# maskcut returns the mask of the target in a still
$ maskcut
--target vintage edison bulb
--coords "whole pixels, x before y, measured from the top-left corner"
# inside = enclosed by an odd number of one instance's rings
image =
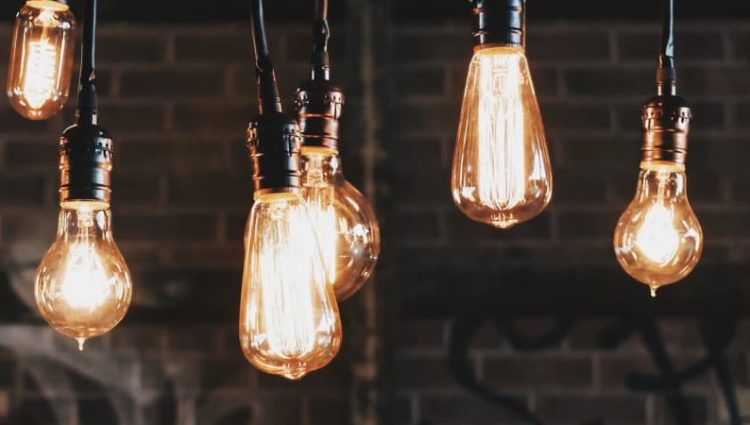
[[[297,379],[328,364],[337,354],[341,344],[342,332],[336,300],[304,200],[298,193],[257,193],[248,221],[245,240],[245,254],[240,312],[240,344],[246,358],[257,368],[267,373],[281,375],[289,379]]]
[[[703,237],[701,226],[688,201],[684,165],[661,161],[643,161],[641,165],[637,189],[635,197],[618,221],[614,238],[614,248],[617,259],[626,272],[635,279],[649,286],[654,297],[659,287],[677,282],[689,274],[698,262],[702,251]]]
[[[47,322],[57,331],[77,340],[81,350],[86,339],[102,335],[110,331],[123,319],[130,305],[132,293],[131,277],[124,259],[114,241],[111,228],[111,214],[108,203],[101,202],[75,201],[62,203],[58,223],[57,237],[43,258],[38,268],[35,280],[35,296],[38,309]]]
[[[73,32],[75,20],[67,5],[53,0],[28,0],[16,16],[7,83],[7,92],[11,105],[24,117],[34,120],[43,120],[57,113],[64,105],[68,97],[72,70],[75,36]]]
[[[303,146],[302,153],[303,170],[302,174],[303,196],[308,206],[312,222],[315,227],[327,270],[329,282],[333,282],[334,292],[338,300],[344,300],[358,291],[370,276],[377,262],[380,249],[380,237],[377,219],[371,207],[363,195],[345,179],[341,169],[341,162],[337,151],[329,148]]]
[[[528,220],[542,212],[552,197],[552,173],[542,120],[523,48],[519,46],[477,46],[469,70],[464,96],[452,167],[452,194],[457,207],[471,219],[503,228]]]

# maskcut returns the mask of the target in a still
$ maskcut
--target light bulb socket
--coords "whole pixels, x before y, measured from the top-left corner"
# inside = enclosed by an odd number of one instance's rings
[[[642,148],[642,160],[647,161],[666,161],[684,165],[686,161],[690,126],[690,121],[693,115],[688,102],[684,98],[674,95],[659,95],[648,100],[643,108],[642,119],[644,131],[644,138]]]
[[[304,146],[323,147],[338,151],[340,121],[344,100],[344,95],[340,86],[327,80],[316,79],[318,80],[308,80],[297,89],[294,107]]]
[[[109,203],[111,199],[111,177],[113,154],[113,142],[108,132],[97,124],[76,124],[66,129],[60,139],[59,144],[59,157],[60,185],[59,190],[60,202],[83,200],[90,201],[99,201]]]
[[[524,42],[525,14],[525,0],[471,0],[473,5],[474,21],[474,29],[473,34],[475,46],[496,45],[523,46]]]
[[[247,143],[249,154],[253,164],[253,180],[256,193],[275,193],[295,191],[301,187],[300,174],[300,148],[302,139],[297,122],[285,113],[271,111],[261,115],[254,121],[250,123],[247,134],[248,139]]]

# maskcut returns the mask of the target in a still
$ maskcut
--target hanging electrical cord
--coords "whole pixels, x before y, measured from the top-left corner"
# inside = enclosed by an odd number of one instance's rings
[[[83,42],[81,58],[81,69],[79,82],[78,105],[78,123],[82,125],[85,124],[96,124],[97,105],[96,84],[95,58],[96,44],[96,18],[98,10],[98,0],[85,0],[83,18],[84,22],[83,35]]]
[[[637,189],[635,197],[618,221],[614,237],[614,249],[618,262],[631,277],[650,287],[653,297],[659,287],[680,281],[692,271],[699,261],[703,245],[703,235],[701,226],[688,201],[685,167],[692,114],[688,101],[676,94],[676,80],[674,29],[674,0],[663,0],[662,32],[656,77],[657,95],[648,100],[643,107],[642,118],[644,134],[641,150],[642,155]]]
[[[658,60],[657,83],[657,88],[660,95],[665,94],[665,87],[667,94],[676,95],[676,71],[674,55],[674,0],[663,0],[662,5],[662,10],[663,20],[662,24],[661,47]]]
[[[330,36],[330,29],[327,18],[328,12],[328,0],[315,0],[315,19],[313,23],[313,50],[311,62],[311,77],[313,81],[319,79],[326,80],[330,80],[330,66],[328,50],[328,43]]]
[[[283,111],[274,69],[270,56],[267,39],[264,20],[264,10],[262,0],[252,0],[252,29],[255,54],[255,63],[258,82],[258,91],[260,112],[268,111],[281,112]]]

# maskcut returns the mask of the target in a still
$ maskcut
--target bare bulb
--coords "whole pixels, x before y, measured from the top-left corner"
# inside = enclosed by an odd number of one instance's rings
[[[106,203],[80,201],[63,203],[60,214],[56,239],[43,258],[38,268],[35,281],[35,296],[38,309],[47,322],[57,331],[78,340],[80,350],[87,339],[105,334],[115,327],[124,317],[130,305],[132,294],[131,277],[126,263],[114,241],[111,228],[111,213]]]
[[[310,372],[326,366],[336,355],[341,345],[342,333],[338,309],[318,242],[303,199],[296,193],[257,194],[250,214],[245,241],[245,255],[240,313],[240,344],[246,358],[257,368],[267,373],[281,375],[289,379],[299,379]]]
[[[358,291],[370,277],[377,262],[380,249],[380,234],[377,219],[370,205],[361,193],[345,179],[341,169],[341,162],[337,152],[329,148],[315,147],[302,147],[302,170],[303,197],[308,206],[312,222],[318,237],[327,270],[329,281],[333,283],[334,292],[338,300],[345,300]]]
[[[452,184],[453,199],[460,210],[471,219],[501,228],[507,228],[532,218],[542,212],[552,197],[552,173],[542,120],[523,47],[478,46],[475,50],[467,79],[453,161]]]
[[[701,226],[688,201],[684,165],[661,161],[643,161],[641,165],[638,185],[635,197],[618,221],[614,238],[614,249],[618,261],[627,273],[635,279],[650,287],[653,297],[659,287],[677,282],[687,276],[697,264],[701,255],[703,243],[703,235]]]
[[[48,0],[28,0],[16,16],[7,83],[7,92],[11,105],[24,117],[34,120],[46,119],[58,112],[64,105],[68,97],[73,64],[75,19],[67,5],[56,1]]]

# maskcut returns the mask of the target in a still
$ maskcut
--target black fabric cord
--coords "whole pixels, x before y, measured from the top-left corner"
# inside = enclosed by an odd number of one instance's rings
[[[274,69],[270,56],[265,28],[263,6],[263,0],[252,0],[252,18],[251,22],[253,31],[253,42],[255,53],[255,62],[258,84],[259,108],[260,113],[269,112],[281,112],[283,111]]]
[[[675,48],[674,35],[674,0],[662,0],[662,30],[660,50],[658,61],[657,80],[657,89],[660,95],[665,93],[676,94],[676,72],[674,48]]]
[[[80,124],[95,124],[97,111],[96,81],[95,62],[96,32],[98,0],[85,0],[84,4],[83,21],[84,21],[82,47],[78,103],[78,119]]]
[[[315,0],[315,18],[313,24],[313,51],[311,59],[311,80],[330,80],[330,63],[328,51],[328,43],[330,36],[330,29],[327,18],[328,12],[328,0]]]

